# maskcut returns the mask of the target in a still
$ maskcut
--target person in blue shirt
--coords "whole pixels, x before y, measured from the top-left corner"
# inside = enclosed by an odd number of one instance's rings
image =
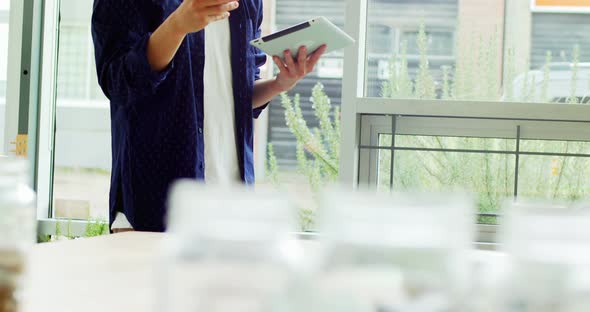
[[[273,97],[294,87],[296,83],[312,70],[327,47],[322,47],[310,53],[302,46],[295,57],[286,50],[283,58],[272,56],[280,72],[274,79],[261,80],[259,67],[265,63],[266,55],[248,43],[259,36],[262,19],[262,0],[94,0],[92,30],[98,81],[103,91],[110,101],[112,136],[112,172],[109,204],[111,225],[117,219],[124,218],[129,228],[140,231],[165,231],[166,193],[172,182],[180,178],[190,178],[223,183],[236,179],[248,184],[254,183],[253,151],[253,118],[257,118]]]

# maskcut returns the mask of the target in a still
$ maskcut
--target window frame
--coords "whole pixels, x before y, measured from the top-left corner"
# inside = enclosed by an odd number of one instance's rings
[[[38,105],[40,113],[38,121],[39,129],[38,151],[36,156],[37,169],[36,176],[38,235],[56,235],[57,228],[62,229],[63,233],[75,237],[84,236],[88,225],[93,221],[81,220],[59,219],[53,217],[53,191],[55,156],[55,145],[57,114],[57,100],[58,96],[57,89],[59,62],[59,53],[60,31],[61,24],[60,17],[61,0],[44,0],[45,4],[41,16],[43,22],[42,37],[43,41],[42,52],[40,56],[42,81],[38,90],[41,96]]]
[[[55,126],[55,84],[56,67],[57,31],[59,0],[11,0],[9,19],[9,40],[7,78],[5,129],[5,148],[11,156],[10,150],[14,148],[11,144],[19,134],[26,136],[27,153],[26,158],[29,164],[29,184],[37,193],[37,217],[39,235],[55,234],[56,222],[65,228],[72,222],[51,219],[50,195],[51,189],[53,138],[52,130]],[[73,227],[71,234],[76,236],[84,234],[87,222],[74,222],[77,226]]]
[[[28,136],[28,149],[27,158],[30,164],[30,182],[37,194],[37,211],[38,235],[54,235],[58,224],[72,236],[83,236],[90,221],[66,220],[53,219],[51,203],[53,174],[53,160],[55,137],[56,88],[59,33],[59,14],[60,0],[11,0],[9,37],[10,45],[9,56],[11,60],[8,76],[8,80],[11,85],[7,91],[7,103],[13,103],[11,115],[7,112],[7,120],[10,120],[9,116],[19,116],[9,126],[5,137],[9,138],[25,129]],[[22,73],[26,69],[29,74]]]
[[[7,63],[7,81],[5,105],[4,133],[4,144],[2,150],[7,152],[8,155],[12,155],[15,147],[11,142],[14,142],[19,131],[20,93],[21,78],[20,69],[22,56],[21,51],[23,36],[23,23],[24,1],[11,0],[8,24],[9,28],[8,58],[14,61]]]
[[[520,102],[433,100],[372,98],[365,96],[367,64],[367,52],[368,8],[369,0],[347,0],[345,31],[356,39],[356,44],[346,49],[345,54],[342,101],[342,124],[350,126],[342,128],[341,141],[340,180],[345,185],[357,188],[359,179],[369,177],[371,165],[362,164],[360,149],[363,130],[385,128],[382,121],[374,123],[368,122],[361,123],[361,115],[389,115],[445,118],[495,120],[500,124],[508,120],[518,120],[538,122],[553,125],[543,129],[542,127],[534,132],[539,139],[555,137],[550,135],[554,130],[564,135],[560,138],[565,140],[575,138],[570,125],[588,125],[590,121],[590,106],[583,104],[561,104]],[[441,135],[434,129],[441,129],[445,124],[435,122],[429,126],[430,132],[426,128],[422,129],[424,134]],[[590,134],[582,138],[590,142]],[[486,129],[482,129],[481,134],[486,135]],[[374,163],[375,154],[370,157]]]
[[[361,115],[394,115],[420,117],[440,117],[497,120],[499,124],[507,120],[518,119],[543,123],[551,123],[556,126],[537,132],[541,135],[557,130],[567,134],[570,129],[564,123],[586,124],[590,122],[590,106],[582,104],[563,104],[463,101],[446,101],[442,106],[439,100],[392,99],[369,98],[365,96],[367,61],[368,0],[346,0],[345,31],[356,39],[356,44],[346,49],[344,53],[343,85],[341,118],[343,123],[341,138],[340,180],[346,185],[353,188],[358,186],[359,177],[366,176],[368,166],[360,160],[360,152],[362,129],[369,127],[374,134],[388,129],[375,117],[375,123],[361,123]],[[60,0],[11,0],[11,7],[9,35],[10,44],[9,57],[14,61],[9,64],[8,80],[12,85],[7,91],[7,109],[9,103],[16,103],[16,114],[27,110],[29,118],[26,125],[31,136],[29,142],[29,160],[33,169],[31,178],[38,193],[38,214],[40,234],[52,234],[54,224],[62,220],[52,219],[51,204],[55,135],[56,87],[59,29],[59,14]],[[12,138],[23,122],[18,119],[10,119],[8,110],[6,138]],[[31,77],[38,72],[41,77],[23,78],[22,67],[30,68]],[[29,37],[22,33],[27,23],[31,30]],[[83,227],[76,228],[74,235],[82,235]],[[28,82],[28,90],[22,90]],[[90,223],[85,221],[75,222],[82,224]],[[445,125],[441,122],[439,128]]]
[[[514,196],[518,195],[519,170],[520,164],[519,159],[523,156],[562,156],[569,157],[590,158],[590,154],[584,153],[565,153],[557,151],[538,151],[520,147],[527,141],[543,140],[550,141],[590,142],[590,122],[510,119],[451,117],[446,118],[425,116],[395,115],[369,115],[361,114],[360,142],[359,151],[359,178],[358,183],[372,187],[377,186],[379,181],[378,176],[379,151],[390,151],[393,157],[390,170],[393,171],[394,153],[400,151],[425,151],[482,154],[499,154],[515,156],[514,171]],[[514,140],[514,148],[500,150],[439,148],[408,146],[399,146],[394,140],[391,145],[381,145],[379,139],[381,135],[462,137],[471,138]],[[390,182],[392,186],[394,174],[390,175]]]
[[[37,206],[40,234],[49,234],[44,231],[40,231],[44,228],[43,224],[51,221],[52,217],[53,171],[55,144],[57,85],[58,54],[59,36],[59,16],[60,0],[45,0],[45,5],[43,15],[44,22],[43,35],[43,49],[41,57],[42,69],[42,81],[39,92],[42,94],[39,104],[39,109],[41,113],[39,117],[39,141],[37,161],[39,170],[37,172],[37,197],[38,202]]]
[[[590,105],[578,104],[559,104],[518,102],[445,100],[443,106],[440,100],[400,99],[372,98],[366,96],[367,52],[368,10],[369,0],[347,0],[345,31],[356,39],[356,44],[346,49],[344,55],[344,67],[341,115],[342,124],[347,126],[342,127],[340,157],[340,181],[345,187],[358,188],[361,181],[377,182],[378,153],[374,149],[364,153],[360,148],[365,142],[378,143],[379,134],[390,134],[404,129],[403,123],[392,124],[392,116],[410,116],[416,118],[431,118],[430,123],[414,125],[412,131],[419,131],[423,134],[440,135],[442,129],[447,129],[449,123],[443,118],[452,118],[461,122],[454,124],[455,134],[468,131],[475,135],[497,137],[498,130],[502,131],[509,123],[516,125],[520,122],[531,123],[538,125],[534,131],[522,131],[523,137],[531,137],[552,139],[583,139],[590,142]],[[496,250],[498,225],[477,224],[476,246],[480,249]],[[472,126],[473,120],[483,120],[495,126],[490,129],[483,128],[477,129]],[[576,133],[576,129],[584,129],[583,133]]]
[[[39,86],[41,82],[41,61],[43,20],[42,15],[44,2],[37,0],[11,0],[10,6],[9,29],[9,48],[8,55],[9,61],[7,71],[7,83],[5,129],[6,146],[10,154],[14,155],[17,152],[11,151],[14,147],[12,141],[18,141],[17,136],[25,136],[26,156],[29,165],[29,183],[35,190],[38,182],[37,175],[38,165],[37,158],[39,104],[40,98]]]

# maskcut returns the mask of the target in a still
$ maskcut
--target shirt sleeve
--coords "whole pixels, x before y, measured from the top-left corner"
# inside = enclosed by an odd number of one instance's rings
[[[95,50],[95,56],[98,80],[103,91],[108,98],[116,97],[123,98],[153,94],[159,85],[163,82],[174,67],[174,61],[165,69],[159,72],[152,70],[147,58],[147,46],[151,33],[147,28],[145,18],[141,16],[141,11],[136,8],[133,1],[95,0],[92,21],[92,33]]]
[[[254,51],[255,55],[254,56],[256,69],[255,70],[255,81],[260,79],[260,68],[266,63],[267,59],[266,54],[259,49],[254,46]],[[261,38],[261,26],[263,18],[263,12],[262,1],[260,1],[259,9],[256,11],[257,17],[257,22],[255,34],[255,38]],[[268,106],[270,102],[256,108],[253,109],[253,117],[258,118],[264,109]]]

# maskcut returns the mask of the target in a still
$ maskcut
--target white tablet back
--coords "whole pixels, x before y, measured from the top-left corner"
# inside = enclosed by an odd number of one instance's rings
[[[290,49],[292,54],[296,57],[299,47],[306,46],[309,54],[324,44],[328,45],[326,53],[344,48],[354,43],[355,40],[324,17],[317,17],[301,24],[289,28],[261,38],[256,39],[250,42],[254,46],[262,50],[267,54],[272,56],[276,55],[282,57],[285,50]]]

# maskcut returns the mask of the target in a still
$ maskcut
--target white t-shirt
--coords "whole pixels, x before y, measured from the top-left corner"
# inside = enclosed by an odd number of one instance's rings
[[[231,56],[231,37],[229,20],[226,19],[209,24],[205,29],[205,61],[203,78],[204,82],[204,120],[203,133],[204,137],[205,177],[207,184],[230,184],[239,183],[241,180],[237,154],[235,126],[235,116],[233,92]],[[111,229],[133,228],[130,224],[123,213],[118,212]]]
[[[208,25],[205,29],[205,49],[204,84],[204,136],[205,180],[207,184],[232,184],[237,183],[241,180],[236,145],[236,135],[231,56],[231,37],[229,19],[224,19]]]

